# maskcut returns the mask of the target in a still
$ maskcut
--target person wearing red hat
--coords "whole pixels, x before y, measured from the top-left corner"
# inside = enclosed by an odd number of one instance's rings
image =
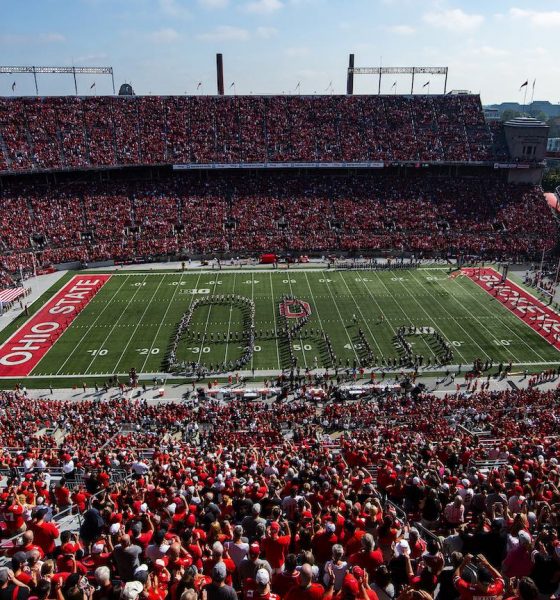
[[[61,554],[57,559],[57,571],[62,572],[79,573],[84,575],[87,574],[87,567],[80,561],[76,560],[76,553],[80,548],[79,544],[72,542],[66,542],[61,547]]]
[[[268,529],[267,535],[263,541],[262,547],[265,557],[268,561],[273,569],[273,573],[280,572],[283,567],[290,543],[291,537],[290,527],[287,521],[283,519],[282,524],[286,530],[286,535],[280,535],[281,527],[279,521],[273,521],[270,525]]]

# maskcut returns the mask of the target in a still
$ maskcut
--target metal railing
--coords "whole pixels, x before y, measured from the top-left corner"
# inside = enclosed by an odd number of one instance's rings
[[[57,523],[70,516],[76,517],[78,521],[78,530],[82,524],[82,511],[77,510],[77,505],[72,505],[59,512],[53,514],[52,521]],[[16,543],[21,534],[18,534],[14,536],[0,540],[0,557],[5,555]],[[88,510],[91,506],[92,501],[108,491],[111,488],[104,488],[93,494],[92,494],[88,500],[88,505],[83,513]],[[132,478],[132,473],[127,473],[123,470],[121,471],[126,475],[122,479],[113,482],[113,485],[117,483],[121,483]]]

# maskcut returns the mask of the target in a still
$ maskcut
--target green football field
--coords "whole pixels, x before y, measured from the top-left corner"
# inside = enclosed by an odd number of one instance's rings
[[[176,362],[197,363],[216,369],[217,365],[233,363],[242,355],[245,343],[242,337],[244,319],[242,306],[227,301],[227,294],[236,294],[254,300],[255,347],[251,358],[242,370],[268,371],[289,368],[292,360],[286,336],[280,335],[284,324],[298,323],[298,319],[283,319],[280,310],[282,299],[287,295],[307,303],[310,310],[308,321],[291,339],[293,355],[301,368],[327,367],[366,364],[374,357],[379,366],[399,356],[401,349],[395,337],[397,328],[407,327],[406,339],[414,352],[433,364],[439,355],[433,336],[437,331],[453,350],[452,364],[470,365],[476,359],[511,362],[517,365],[553,365],[560,359],[558,351],[465,276],[450,280],[447,270],[439,268],[422,268],[415,270],[375,271],[331,271],[297,270],[184,273],[144,273],[122,271],[114,274],[38,364],[31,375],[51,376],[127,374],[133,366],[138,373],[151,374],[165,371],[165,359],[179,322],[195,299],[200,300],[177,346]],[[208,299],[226,296],[222,303],[208,304]],[[324,333],[328,335],[332,348],[328,351]]]

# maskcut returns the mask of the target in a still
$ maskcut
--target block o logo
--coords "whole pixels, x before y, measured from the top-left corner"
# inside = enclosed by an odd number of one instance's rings
[[[297,318],[301,318],[311,314],[311,309],[309,303],[304,301],[296,300],[284,300],[280,305],[280,315],[290,319]]]

